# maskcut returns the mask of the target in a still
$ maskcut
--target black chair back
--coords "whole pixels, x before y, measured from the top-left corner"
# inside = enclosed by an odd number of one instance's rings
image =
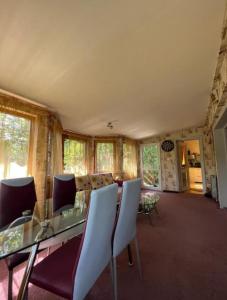
[[[53,192],[53,210],[54,212],[64,206],[69,205],[74,205],[75,201],[76,189],[75,178],[74,174],[65,174],[63,175],[58,175],[54,177]]]
[[[0,228],[4,227],[8,225],[16,219],[22,216],[23,212],[30,210],[32,215],[37,198],[35,190],[34,179],[33,177],[23,177],[25,178],[5,179],[0,181]]]

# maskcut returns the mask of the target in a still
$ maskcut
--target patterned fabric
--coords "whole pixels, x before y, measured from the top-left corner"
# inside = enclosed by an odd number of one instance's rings
[[[103,184],[105,185],[109,185],[113,183],[114,181],[112,175],[112,173],[108,173],[100,175],[102,176]]]
[[[92,188],[90,180],[90,178],[87,174],[86,176],[82,176],[76,177],[76,185],[77,191],[90,190]]]
[[[104,186],[103,179],[102,175],[100,174],[101,175],[96,174],[98,175],[90,175],[89,178],[90,176],[90,180],[92,188],[92,189],[96,189],[100,188]]]

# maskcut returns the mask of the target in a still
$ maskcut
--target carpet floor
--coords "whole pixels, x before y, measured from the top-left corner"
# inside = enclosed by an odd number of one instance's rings
[[[186,193],[182,194],[170,193],[160,193],[160,200],[158,204],[160,215],[153,215],[153,227],[149,223],[148,217],[144,215],[138,215],[138,239],[140,243],[143,274],[143,280],[140,281],[136,265],[128,268],[127,261],[127,252],[123,252],[118,259],[119,300],[130,299],[130,300],[141,299],[168,300],[227,300],[227,211],[219,209],[215,202],[200,195]],[[90,292],[86,299],[91,300],[97,299],[104,300],[112,299],[112,291],[109,270],[106,269]],[[30,284],[29,289],[29,300],[44,299],[50,300],[63,299]],[[0,300],[7,300],[7,271],[3,261],[0,261]],[[15,300],[23,272],[24,264],[15,270],[13,289]],[[56,272],[60,270],[56,262]]]

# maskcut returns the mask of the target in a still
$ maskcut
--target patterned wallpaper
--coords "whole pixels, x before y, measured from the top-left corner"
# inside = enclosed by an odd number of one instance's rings
[[[141,144],[150,143],[158,143],[161,145],[162,142],[167,139],[171,139],[175,144],[175,148],[170,152],[164,152],[162,149],[160,154],[161,160],[161,172],[162,190],[175,191],[179,190],[178,174],[177,159],[177,146],[176,144],[177,140],[192,139],[201,138],[203,148],[204,162],[205,168],[206,186],[209,187],[210,185],[210,176],[216,173],[215,169],[215,165],[213,145],[213,138],[209,131],[204,127],[196,127],[198,128],[193,128],[182,130],[175,132],[171,133],[144,139],[140,141]]]
[[[226,13],[224,20],[222,32],[221,37],[221,44],[217,64],[210,96],[208,109],[207,114],[206,125],[210,131],[213,129],[216,121],[226,108],[227,106],[227,15]]]

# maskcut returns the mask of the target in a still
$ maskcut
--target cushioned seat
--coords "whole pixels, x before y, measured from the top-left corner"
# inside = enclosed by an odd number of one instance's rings
[[[72,289],[74,280],[73,276],[75,265],[75,261],[80,254],[81,235],[72,239],[48,256],[38,264],[35,266],[31,275],[30,282],[45,289],[68,299],[72,298]]]

